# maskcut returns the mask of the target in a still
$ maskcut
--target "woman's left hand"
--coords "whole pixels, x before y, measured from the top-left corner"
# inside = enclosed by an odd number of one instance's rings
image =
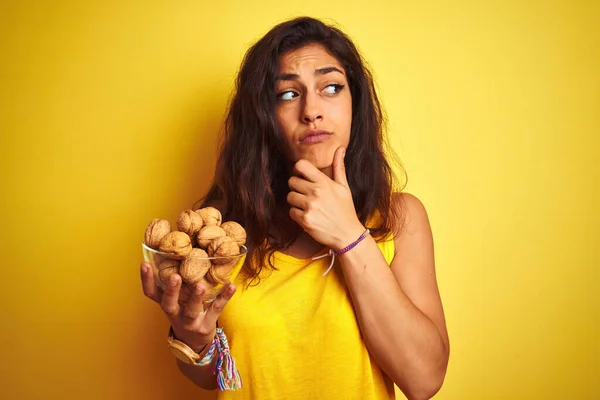
[[[288,182],[290,189],[287,200],[290,205],[289,216],[317,241],[336,251],[348,245],[361,235],[365,229],[357,217],[353,202],[352,195],[346,177],[344,161],[345,149],[341,147],[335,151],[332,167],[333,180],[323,173],[307,160],[299,160],[294,167],[294,171],[298,176],[291,177]]]

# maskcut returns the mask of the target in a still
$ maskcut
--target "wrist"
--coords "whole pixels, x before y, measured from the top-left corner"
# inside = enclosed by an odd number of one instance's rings
[[[167,339],[167,344],[169,349],[177,359],[187,364],[198,366],[206,365],[207,361],[204,360],[208,353],[214,350],[214,343],[209,346],[207,346],[202,350],[194,349],[184,342],[174,337],[174,333],[171,325]]]
[[[199,354],[205,350],[212,342],[216,333],[215,331],[208,341],[203,340],[197,341],[199,340],[191,340],[184,336],[180,336],[176,334],[174,330],[172,330],[173,339],[177,340],[185,344],[195,352]]]
[[[350,229],[346,230],[344,237],[340,238],[331,248],[336,253],[351,245],[355,241],[362,235],[363,235],[366,229],[362,224],[357,225],[357,226]]]
[[[334,255],[339,257],[350,251],[366,238],[370,234],[370,230],[365,228],[361,226],[362,230],[358,233],[354,233],[353,239],[348,240],[343,243],[347,243],[344,246],[336,249],[333,249]]]

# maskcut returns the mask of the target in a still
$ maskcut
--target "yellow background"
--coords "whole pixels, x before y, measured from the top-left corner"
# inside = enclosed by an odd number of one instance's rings
[[[372,66],[389,119],[392,142],[409,172],[408,190],[418,196],[428,208],[435,237],[438,275],[452,344],[450,366],[439,399],[600,399],[599,315],[598,306],[600,215],[598,137],[600,133],[600,7],[593,1],[370,1],[288,2],[261,0],[248,5],[241,1],[4,1],[0,2],[0,111],[2,194],[2,306],[0,399],[126,399],[202,398],[199,391],[178,374],[164,343],[168,325],[160,310],[143,297],[138,277],[143,231],[153,217],[173,219],[203,195],[214,167],[216,138],[235,74],[245,49],[277,22],[303,14],[335,20],[353,38]]]

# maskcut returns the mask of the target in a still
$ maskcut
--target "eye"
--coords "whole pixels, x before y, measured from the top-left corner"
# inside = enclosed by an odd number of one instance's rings
[[[298,96],[299,95],[295,92],[291,90],[287,90],[289,91],[285,91],[278,94],[277,97],[280,100],[288,101]]]
[[[327,86],[326,86],[324,90],[325,93],[328,94],[335,94],[340,92],[345,86],[346,85],[338,84],[331,84]]]

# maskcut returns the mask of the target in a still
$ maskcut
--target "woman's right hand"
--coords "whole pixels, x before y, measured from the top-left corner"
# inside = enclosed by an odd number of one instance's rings
[[[217,319],[227,303],[236,291],[235,285],[230,283],[205,309],[203,302],[206,292],[206,287],[200,283],[193,286],[192,295],[185,306],[179,305],[179,297],[182,279],[178,274],[171,275],[164,291],[156,285],[153,272],[150,263],[142,262],[141,267],[141,275],[143,291],[146,296],[160,305],[170,322],[175,336],[178,340],[183,342],[197,352],[201,351],[204,346],[210,344],[215,336]]]

